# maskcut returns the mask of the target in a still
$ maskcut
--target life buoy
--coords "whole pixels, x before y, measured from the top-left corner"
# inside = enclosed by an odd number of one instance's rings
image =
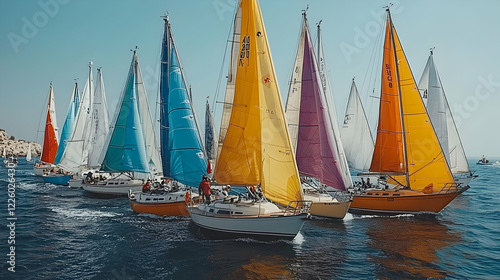
[[[190,197],[189,191],[186,191],[185,196],[185,201],[186,203],[190,203],[191,200]]]

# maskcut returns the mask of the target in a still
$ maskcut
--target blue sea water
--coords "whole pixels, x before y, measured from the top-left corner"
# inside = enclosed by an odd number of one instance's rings
[[[349,215],[342,221],[322,219],[307,220],[299,235],[292,241],[263,242],[245,239],[214,240],[207,237],[186,217],[182,218],[137,214],[131,210],[127,198],[106,199],[90,197],[82,190],[74,190],[45,183],[32,173],[32,167],[22,158],[14,176],[16,185],[15,198],[15,272],[9,271],[9,246],[8,209],[8,170],[0,166],[0,279],[7,279],[500,279],[500,200],[499,191],[500,165],[480,166],[471,161],[471,168],[480,176],[471,183],[471,189],[461,195],[436,216],[423,216],[403,215],[394,217]]]

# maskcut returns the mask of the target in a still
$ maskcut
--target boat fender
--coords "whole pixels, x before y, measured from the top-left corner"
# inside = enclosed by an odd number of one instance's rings
[[[186,191],[185,196],[185,201],[186,203],[190,203],[191,200],[190,197],[189,191]]]

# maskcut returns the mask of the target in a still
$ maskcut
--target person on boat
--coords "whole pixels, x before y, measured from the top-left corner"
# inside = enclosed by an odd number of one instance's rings
[[[199,186],[199,193],[200,191],[203,195],[205,202],[205,203],[210,204],[211,200],[210,182],[209,181],[207,176],[203,175],[202,177],[202,181]]]
[[[149,178],[146,183],[143,185],[142,192],[149,192],[151,189],[151,181]]]
[[[92,183],[93,179],[93,174],[90,170],[86,175],[85,180],[84,178],[85,182],[85,183],[89,184]]]
[[[230,187],[228,184],[227,186],[223,186],[222,190],[219,195],[219,199],[220,199],[224,200],[227,196],[228,198],[228,192],[230,188]]]
[[[371,188],[372,186],[372,184],[370,182],[370,178],[367,178],[366,186],[367,188]]]

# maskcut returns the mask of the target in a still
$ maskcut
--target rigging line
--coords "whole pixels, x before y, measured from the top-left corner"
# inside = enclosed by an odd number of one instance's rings
[[[215,105],[217,100],[218,100],[222,78],[224,68],[226,59],[228,46],[229,44],[234,45],[232,44],[237,43],[239,44],[241,42],[233,42],[234,36],[236,34],[240,35],[238,34],[240,33],[236,33],[233,29],[236,18],[239,5],[236,5],[234,13],[234,18],[231,22],[231,23],[227,37],[223,57],[219,74],[218,80],[215,91],[214,98],[212,104],[212,108],[211,108],[213,116],[215,116],[216,111],[216,107]],[[228,70],[231,68],[229,66]]]

